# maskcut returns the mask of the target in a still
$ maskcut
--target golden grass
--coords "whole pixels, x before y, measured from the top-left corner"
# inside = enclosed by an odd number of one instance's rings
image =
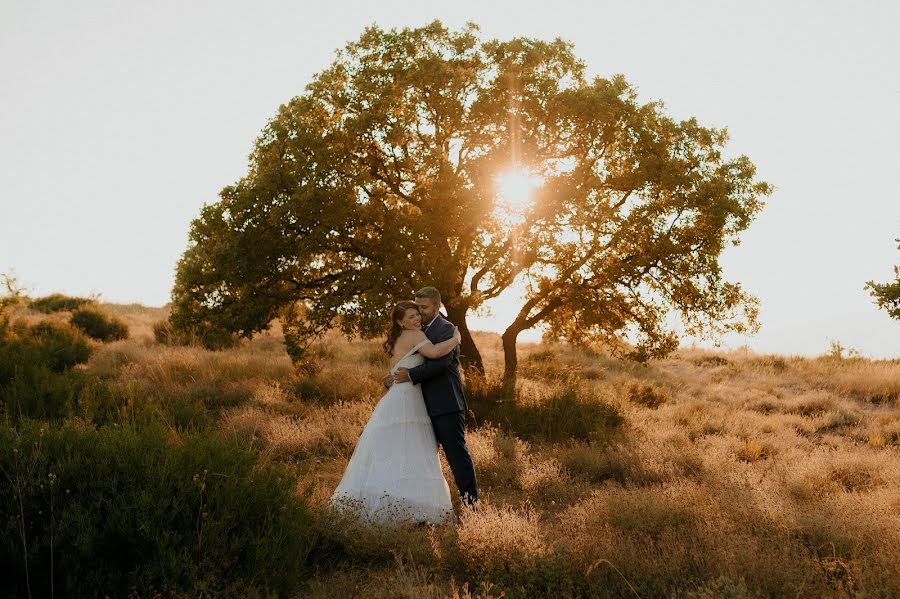
[[[98,306],[103,310],[123,320],[128,324],[130,336],[139,340],[152,341],[154,338],[153,325],[158,321],[168,317],[169,309],[163,307],[157,308],[144,306],[140,304],[118,304],[102,302]]]
[[[476,572],[490,573],[498,569],[527,568],[547,552],[547,546],[543,538],[544,534],[540,525],[538,513],[528,505],[522,508],[496,507],[485,501],[476,511],[465,509],[460,517],[460,522],[457,528],[458,546],[469,569]]]
[[[388,367],[377,341],[351,341],[332,333],[313,346],[319,368],[313,375],[295,373],[284,351],[277,326],[235,349],[219,352],[156,345],[146,333],[162,312],[134,307],[109,308],[140,334],[98,349],[86,368],[144,401],[157,401],[166,410],[187,409],[182,420],[194,422],[189,404],[203,414],[202,422],[247,440],[264,456],[293,466],[299,493],[307,493],[322,514],[322,550],[303,596],[439,597],[632,596],[632,588],[642,596],[900,596],[896,559],[900,535],[900,361],[792,357],[687,349],[644,367],[562,345],[521,344],[520,410],[534,415],[573,383],[587,403],[571,403],[570,409],[584,409],[601,400],[623,417],[616,434],[577,439],[519,436],[507,422],[485,422],[473,400],[467,436],[483,499],[481,509],[441,528],[362,532],[331,520],[325,504],[337,484],[361,430],[383,391],[379,379]],[[490,378],[499,376],[503,358],[498,335],[475,333]]]

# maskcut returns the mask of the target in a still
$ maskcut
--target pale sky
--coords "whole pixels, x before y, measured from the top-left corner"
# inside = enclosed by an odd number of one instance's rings
[[[727,339],[729,348],[745,344],[760,352],[819,355],[833,338],[872,357],[900,357],[900,324],[875,307],[863,286],[866,280],[887,281],[900,257],[894,240],[900,233],[900,3],[892,1],[726,2],[523,2],[372,2],[80,1],[0,0],[0,272],[13,272],[31,295],[102,293],[102,300],[160,306],[168,301],[177,259],[186,247],[189,224],[204,203],[216,202],[218,192],[244,175],[253,142],[269,118],[333,59],[334,50],[359,36],[366,25],[419,26],[437,18],[455,29],[470,19],[481,26],[483,38],[523,36],[570,39],[592,75],[624,74],[644,101],[663,99],[670,115],[730,130],[729,154],[747,154],[776,191],[739,246],[722,257],[727,276],[762,298],[762,329],[756,337]],[[470,327],[501,330],[513,317],[498,304],[491,319],[474,319]]]

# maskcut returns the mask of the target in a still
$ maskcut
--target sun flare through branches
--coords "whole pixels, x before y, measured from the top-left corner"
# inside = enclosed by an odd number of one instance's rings
[[[495,179],[495,186],[498,212],[505,214],[509,220],[517,220],[521,218],[524,211],[530,206],[533,199],[534,191],[542,186],[544,181],[542,177],[520,166],[515,166],[498,174]]]

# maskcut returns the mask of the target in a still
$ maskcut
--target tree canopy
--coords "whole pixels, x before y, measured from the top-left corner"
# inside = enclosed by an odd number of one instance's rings
[[[391,305],[426,284],[441,290],[448,315],[463,333],[463,363],[481,371],[481,358],[468,330],[466,316],[517,283],[527,289],[517,317],[503,335],[507,381],[515,381],[517,334],[543,323],[551,335],[579,343],[610,342],[634,359],[645,360],[672,352],[680,338],[670,325],[672,315],[681,318],[684,334],[707,336],[756,327],[756,300],[737,284],[725,280],[718,258],[750,224],[773,187],[755,179],[755,167],[747,157],[724,158],[727,130],[700,126],[695,118],[677,121],[666,115],[662,102],[641,103],[623,76],[587,78],[570,42],[529,39],[482,40],[474,23],[452,32],[436,21],[423,27],[387,30],[370,26],[270,120],[255,143],[246,175],[221,191],[219,202],[205,206],[191,227],[189,246],[179,262],[173,294],[173,325],[184,327],[214,328],[249,337],[279,315],[285,327],[287,350],[300,360],[305,342],[331,326],[365,336],[383,335]],[[531,198],[511,198],[497,181],[506,172],[533,182]]]

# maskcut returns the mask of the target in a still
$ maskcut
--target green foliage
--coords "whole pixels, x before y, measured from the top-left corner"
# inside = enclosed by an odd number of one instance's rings
[[[128,338],[128,327],[122,320],[110,315],[95,307],[88,306],[76,309],[71,316],[71,323],[80,329],[91,338],[106,342],[124,339]]]
[[[55,293],[50,295],[32,300],[28,304],[29,308],[36,311],[44,313],[51,313],[63,311],[73,311],[85,305],[92,304],[94,300],[87,298],[67,296],[59,293]]]
[[[51,585],[59,596],[127,596],[134,588],[141,595],[218,596],[289,595],[302,578],[312,543],[312,519],[304,500],[294,495],[294,478],[276,467],[259,463],[253,453],[211,433],[174,439],[163,427],[150,427],[140,431],[106,427],[93,432],[68,425],[59,428],[25,422],[18,430],[0,427],[0,526],[0,564],[6,574],[0,582],[0,595],[26,595],[26,559],[32,594],[49,597]]]
[[[81,377],[78,373],[55,373],[42,363],[28,363],[0,386],[0,410],[9,419],[15,422],[27,417],[49,420],[57,420],[66,416],[75,402],[75,386]]]
[[[25,419],[39,419],[56,423],[67,417],[76,416],[95,425],[133,423],[156,419],[163,410],[145,402],[135,405],[131,396],[124,394],[108,381],[100,380],[81,370],[74,370],[73,366],[87,362],[93,350],[83,332],[69,324],[52,321],[43,321],[30,327],[21,322],[0,329],[0,417],[7,422],[18,423]]]
[[[440,288],[450,316],[463,330],[463,359],[481,364],[465,323],[467,313],[527,277],[525,301],[508,331],[513,354],[517,333],[545,322],[555,337],[580,341],[615,341],[631,330],[635,346],[628,356],[641,361],[668,354],[677,346],[678,336],[667,328],[669,314],[681,317],[687,335],[710,336],[756,328],[757,301],[738,285],[725,280],[717,257],[753,220],[773,186],[757,180],[755,167],[746,156],[724,159],[727,130],[703,127],[693,118],[679,122],[666,115],[661,102],[639,103],[636,90],[621,76],[589,79],[570,42],[529,39],[482,40],[475,24],[453,32],[437,21],[421,27],[387,31],[373,25],[340,52],[334,62],[312,79],[305,92],[282,105],[257,139],[247,175],[221,191],[219,202],[205,206],[191,225],[189,245],[179,261],[173,293],[172,325],[184,331],[195,325],[248,337],[266,328],[274,317],[287,314],[286,339],[294,360],[303,363],[304,340],[332,327],[367,336],[381,335],[392,303],[426,283]],[[544,178],[531,205],[509,212],[495,183],[498,174],[513,167]],[[515,360],[506,362],[514,375]]]
[[[24,417],[55,419],[65,416],[74,404],[78,386],[82,379],[81,374],[67,371],[73,366],[87,361],[92,350],[83,334],[68,324],[46,321],[30,327],[19,325],[8,329],[0,341],[0,411],[15,422]]]
[[[867,282],[866,287],[870,292],[871,296],[875,299],[878,306],[887,311],[891,318],[900,319],[900,265],[894,267],[895,281],[882,284],[878,284],[873,281]],[[900,238],[897,238],[898,246],[900,250]]]
[[[91,348],[85,337],[75,328],[66,324],[49,321],[44,321],[27,328],[22,338],[23,343],[21,347],[24,354],[29,352],[35,361],[44,361],[53,372],[60,372],[77,364],[86,362],[91,355]],[[27,360],[27,356],[22,357]]]

